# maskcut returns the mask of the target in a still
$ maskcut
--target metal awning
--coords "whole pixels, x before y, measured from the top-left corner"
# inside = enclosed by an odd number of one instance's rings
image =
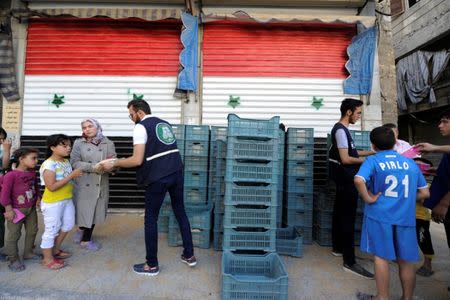
[[[240,10],[233,13],[215,13],[213,8],[203,8],[202,22],[207,22],[223,20],[248,21],[266,23],[283,23],[287,22],[292,23],[308,22],[329,23],[337,23],[352,24],[361,23],[366,27],[370,27],[374,26],[376,17],[372,16],[340,15],[323,15],[319,14],[315,15],[310,14],[306,15],[298,14],[281,14],[279,15],[270,13],[258,12],[254,12],[250,13]]]

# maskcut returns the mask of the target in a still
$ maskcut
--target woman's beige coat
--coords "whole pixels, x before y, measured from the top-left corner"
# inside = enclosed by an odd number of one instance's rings
[[[92,224],[99,224],[105,222],[109,199],[109,174],[100,175],[94,172],[93,169],[96,163],[107,158],[116,157],[115,146],[108,138],[104,137],[101,143],[97,146],[89,142],[84,138],[80,138],[75,140],[71,154],[70,159],[73,168],[81,168],[83,172],[83,176],[76,178],[74,187],[73,198],[76,209],[76,222],[78,226],[91,228]]]

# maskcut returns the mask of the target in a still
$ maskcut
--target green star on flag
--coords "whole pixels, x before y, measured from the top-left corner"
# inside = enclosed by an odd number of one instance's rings
[[[315,107],[317,111],[318,110],[325,104],[321,103],[323,102],[323,98],[321,98],[314,96],[312,102],[311,106]]]
[[[228,107],[229,106],[233,108],[233,109],[238,106],[240,105],[240,98],[239,96],[235,97],[234,98],[231,94],[229,97]]]
[[[51,103],[55,105],[58,108],[60,108],[58,107],[66,102],[63,101],[64,97],[63,95],[59,96],[56,94],[54,94],[54,97],[52,102]]]
[[[134,94],[133,92],[133,100],[143,100],[144,95],[142,94],[138,95],[140,94]]]

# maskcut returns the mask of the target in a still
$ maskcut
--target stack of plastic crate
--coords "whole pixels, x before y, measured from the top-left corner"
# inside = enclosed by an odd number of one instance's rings
[[[269,120],[262,120],[242,119],[235,115],[228,115],[228,124],[227,157],[225,179],[225,206],[222,269],[222,299],[287,299],[287,284],[288,279],[285,267],[276,251],[276,222],[278,195],[279,171],[279,117],[275,117]]]
[[[184,201],[186,212],[190,222],[194,247],[209,248],[210,244],[212,205],[207,203],[208,173],[209,137],[209,126],[195,125],[185,125],[184,160]],[[182,245],[182,241],[177,222],[172,212],[169,219],[168,242],[169,246],[178,246]]]
[[[280,174],[279,172],[278,193],[278,200],[277,223],[277,228],[281,228],[282,226],[283,201],[284,191],[284,167],[285,161],[284,163],[285,155],[285,137],[286,133],[285,133],[284,129],[280,129],[279,132],[279,168]]]
[[[219,140],[216,142],[215,153],[216,158],[215,163],[216,164],[214,178],[213,182],[215,186],[214,191],[213,197],[214,209],[214,225],[213,246],[216,251],[222,250],[223,240],[223,231],[224,229],[223,224],[225,208],[224,204],[225,192],[225,181],[226,159],[226,155],[227,145],[225,141]]]
[[[285,226],[300,227],[303,233],[303,244],[312,244],[313,210],[313,167],[314,145],[314,130],[311,128],[291,128],[287,129],[286,150],[285,189],[283,222]]]
[[[208,169],[209,141],[209,126],[205,125],[186,125],[185,134],[185,139],[184,180],[184,199],[185,205],[196,204],[202,204],[206,205],[207,201]]]
[[[364,150],[368,151],[372,150],[370,139],[370,131],[360,131],[350,130],[350,133],[354,141],[355,147],[359,150]],[[356,218],[355,223],[355,245],[359,245],[360,241],[362,222],[363,216],[364,202],[360,197],[358,200],[358,206]]]
[[[332,219],[334,200],[333,183],[330,183],[331,187],[324,187],[314,193],[314,219],[313,238],[319,245],[324,246],[332,246]]]
[[[158,232],[168,232],[169,228],[169,220],[170,212],[172,211],[169,194],[167,193],[159,213],[158,222]],[[171,126],[177,142],[177,146],[179,150],[182,160],[184,160],[184,155],[185,133],[185,125],[181,124],[173,124]]]

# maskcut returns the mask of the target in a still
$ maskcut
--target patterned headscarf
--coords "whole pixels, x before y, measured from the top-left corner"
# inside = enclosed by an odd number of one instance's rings
[[[90,141],[92,144],[96,145],[100,144],[104,136],[102,132],[102,128],[99,122],[96,120],[92,118],[86,118],[88,119],[84,119],[81,123],[81,125],[86,122],[89,122],[94,125],[94,126],[97,130],[97,133],[95,137]],[[83,132],[82,137],[86,139],[88,138]]]

